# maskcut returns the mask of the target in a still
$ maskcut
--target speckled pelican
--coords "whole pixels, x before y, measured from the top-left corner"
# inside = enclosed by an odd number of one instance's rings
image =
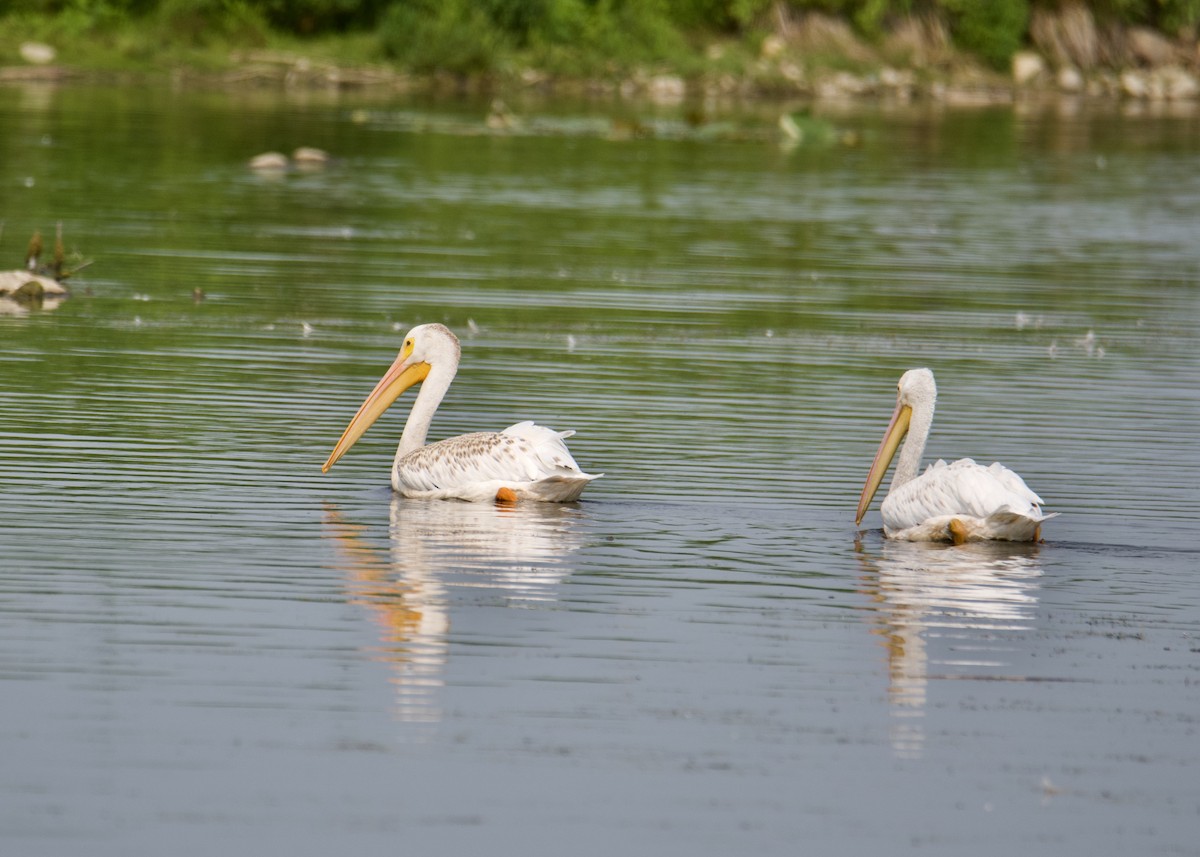
[[[326,472],[350,448],[397,397],[414,384],[422,384],[409,415],[393,463],[391,481],[393,489],[404,497],[509,502],[525,499],[563,503],[576,500],[590,481],[601,476],[583,473],[563,442],[575,432],[560,432],[526,421],[511,426],[500,432],[476,432],[424,445],[433,416],[457,372],[461,351],[459,340],[445,325],[433,323],[416,326],[406,336],[398,357],[355,414],[321,471]]]
[[[985,540],[1039,541],[1041,523],[1052,516],[1041,513],[1042,501],[1016,473],[996,462],[986,468],[967,458],[948,464],[942,459],[929,466],[921,476],[917,473],[931,427],[936,402],[936,384],[929,368],[908,370],[899,381],[896,408],[871,467],[858,504],[856,524],[862,520],[902,440],[907,434],[888,493],[881,506],[885,534],[888,538],[915,541],[952,541],[956,543]]]

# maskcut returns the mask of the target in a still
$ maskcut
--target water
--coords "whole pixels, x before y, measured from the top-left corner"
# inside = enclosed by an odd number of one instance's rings
[[[1130,110],[862,108],[822,114],[832,133],[816,145],[783,146],[770,109],[718,115],[694,128],[678,112],[622,105],[512,104],[522,123],[505,134],[487,131],[484,104],[429,105],[398,97],[0,87],[0,257],[15,268],[29,234],[62,220],[68,248],[96,260],[57,308],[4,305],[0,321],[0,846],[20,855],[278,853],[786,854],[883,851],[953,854],[1193,853],[1200,816],[1200,584],[1196,570],[1200,178],[1195,114]],[[386,473],[406,408],[403,400],[325,477],[318,468],[413,323],[442,320],[463,336],[464,363],[432,430],[435,438],[530,419],[579,432],[569,443],[584,470],[607,473],[574,506],[504,508],[392,499]],[[858,531],[853,510],[904,368],[931,365],[941,385],[930,455],[1001,460],[1019,471],[1057,513],[1042,545],[945,547],[885,543],[876,507]],[[257,151],[319,145],[336,156],[325,170],[256,176],[244,164]]]

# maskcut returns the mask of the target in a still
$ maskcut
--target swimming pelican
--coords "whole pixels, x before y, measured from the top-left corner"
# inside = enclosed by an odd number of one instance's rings
[[[512,502],[520,498],[561,503],[576,500],[594,476],[582,472],[563,442],[573,431],[558,432],[528,421],[513,425],[500,432],[476,432],[424,445],[433,416],[457,372],[461,353],[460,341],[446,326],[437,323],[418,325],[407,334],[398,357],[355,414],[321,471],[326,472],[349,449],[400,394],[417,383],[422,384],[408,418],[393,463],[391,481],[393,489],[404,497]]]
[[[857,508],[856,524],[861,522],[903,437],[907,435],[888,493],[881,506],[886,537],[911,541],[952,541],[957,544],[978,540],[1039,541],[1041,522],[1055,515],[1043,515],[1040,506],[1043,502],[1016,473],[996,462],[987,468],[967,458],[948,464],[942,459],[929,466],[921,476],[917,473],[932,423],[936,398],[936,385],[931,370],[925,368],[908,370],[899,381],[896,408],[873,462]]]

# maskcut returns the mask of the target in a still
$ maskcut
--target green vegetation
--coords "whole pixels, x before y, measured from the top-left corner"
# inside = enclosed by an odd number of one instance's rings
[[[1000,69],[1028,42],[1031,16],[1039,10],[1054,11],[1066,7],[1057,0],[0,0],[0,50],[12,58],[22,40],[41,40],[57,47],[62,64],[88,68],[228,67],[232,51],[261,48],[288,49],[341,64],[387,63],[401,71],[489,77],[534,69],[545,75],[581,78],[616,77],[641,69],[669,69],[685,75],[712,68],[717,57],[741,56],[744,64],[756,57],[763,39],[815,13],[846,21],[864,42],[879,42],[896,22],[906,18],[937,21],[958,49]],[[1200,23],[1200,0],[1092,0],[1084,4],[1098,23],[1157,27],[1170,36],[1193,34]]]
[[[1028,3],[1023,0],[998,0],[994,3],[981,0],[943,0],[943,4],[952,21],[952,31],[961,47],[979,55],[983,60],[996,67],[1003,67],[1021,46],[1028,22],[1029,14]]]

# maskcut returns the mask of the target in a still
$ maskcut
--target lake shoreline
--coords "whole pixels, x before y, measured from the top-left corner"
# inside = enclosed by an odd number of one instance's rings
[[[20,44],[22,63],[0,66],[0,84],[27,83],[97,82],[140,85],[162,80],[174,86],[306,90],[369,90],[449,96],[515,97],[520,94],[611,99],[644,99],[663,104],[702,101],[813,102],[840,101],[926,101],[959,105],[994,105],[1047,97],[1194,104],[1200,101],[1200,47],[1193,36],[1170,37],[1144,27],[1099,27],[1094,21],[1076,22],[1065,14],[1041,13],[1031,23],[1031,45],[1013,55],[1008,70],[996,70],[952,46],[948,33],[934,21],[912,17],[899,21],[878,40],[866,42],[843,20],[816,14],[778,26],[749,52],[745,41],[715,40],[696,50],[703,55],[696,70],[685,72],[670,64],[615,72],[606,77],[555,75],[516,62],[501,74],[414,73],[383,62],[366,62],[347,45],[330,42],[297,48],[233,50],[214,67],[211,56],[170,60],[160,68],[124,69],[95,67],[96,63],[62,63],[55,47],[31,41]]]
[[[451,75],[415,75],[379,66],[343,66],[311,62],[302,56],[261,62],[255,61],[225,72],[183,68],[151,72],[118,72],[57,66],[0,66],[0,85],[32,85],[103,84],[141,86],[158,84],[191,89],[246,89],[270,91],[413,94],[435,97],[503,97],[578,98],[623,101],[648,101],[665,106],[690,102],[805,103],[853,102],[938,103],[953,106],[987,106],[1057,100],[1163,105],[1191,109],[1200,106],[1200,87],[1195,76],[1175,68],[1099,72],[1087,78],[1070,75],[1020,83],[980,68],[929,80],[908,69],[887,68],[860,74],[829,69],[793,87],[762,87],[749,80],[690,80],[674,74],[635,74],[622,81],[554,79],[531,75],[525,80],[468,79]]]

